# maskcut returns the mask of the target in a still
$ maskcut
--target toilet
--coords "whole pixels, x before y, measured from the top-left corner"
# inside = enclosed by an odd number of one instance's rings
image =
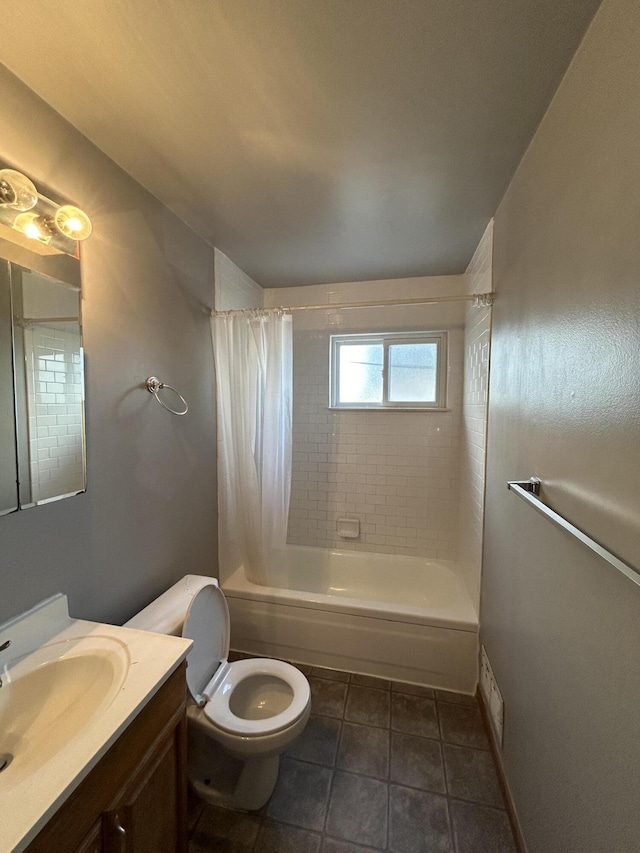
[[[194,641],[187,658],[187,684],[190,695],[188,706],[188,768],[190,784],[196,793],[206,801],[229,807],[253,810],[261,808],[269,799],[277,780],[280,754],[302,733],[310,715],[310,690],[308,681],[298,669],[285,662],[259,658],[229,662],[230,620],[226,599],[215,578],[187,575],[126,623],[125,627],[183,636]]]

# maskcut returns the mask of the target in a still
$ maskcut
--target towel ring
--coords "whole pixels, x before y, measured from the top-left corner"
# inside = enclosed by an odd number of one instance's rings
[[[187,414],[189,406],[183,396],[174,388],[160,381],[157,377],[152,376],[146,379],[146,386],[148,391],[153,394],[155,398],[164,409],[175,415],[181,416]],[[168,406],[161,398],[158,392],[163,389],[168,389],[174,392],[183,404],[184,408],[181,412]]]

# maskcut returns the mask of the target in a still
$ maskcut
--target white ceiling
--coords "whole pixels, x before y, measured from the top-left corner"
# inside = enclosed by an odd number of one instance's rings
[[[98,0],[58,3],[47,0],[3,0],[0,61],[129,173],[265,287],[463,272],[574,52],[600,0]]]

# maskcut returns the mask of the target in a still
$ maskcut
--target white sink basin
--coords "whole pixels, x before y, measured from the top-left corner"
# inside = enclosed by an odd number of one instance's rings
[[[73,739],[82,737],[86,727],[101,716],[117,695],[129,670],[129,655],[126,645],[113,637],[93,635],[52,642],[14,660],[4,661],[0,674],[0,766],[5,767],[0,772],[2,787],[17,785],[36,772]]]
[[[22,853],[56,811],[99,762],[149,700],[185,658],[192,643],[185,639],[70,618],[66,595],[56,594],[0,625],[0,852]]]

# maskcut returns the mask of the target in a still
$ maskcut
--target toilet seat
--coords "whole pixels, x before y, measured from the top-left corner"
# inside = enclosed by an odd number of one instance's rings
[[[310,687],[304,675],[290,664],[277,660],[258,658],[228,663],[230,632],[230,619],[226,600],[216,581],[212,580],[198,591],[191,601],[183,626],[183,636],[194,641],[187,658],[187,685],[193,699],[202,708],[207,719],[216,727],[230,734],[245,737],[273,734],[292,726],[305,712],[310,702]],[[260,719],[248,719],[233,712],[230,706],[235,689],[246,679],[260,676],[279,680],[289,687],[292,694],[290,703],[279,713]]]
[[[226,600],[216,581],[212,579],[211,583],[206,584],[193,596],[186,614],[181,636],[193,640],[193,645],[187,656],[187,666],[186,679],[189,692],[198,705],[204,705],[204,694],[222,664],[227,661],[230,641],[230,618]]]
[[[226,673],[203,710],[207,718],[216,726],[229,733],[246,737],[267,735],[281,731],[295,723],[304,713],[309,703],[310,694],[308,682],[302,673],[294,667],[282,661],[267,659],[247,659],[229,664]],[[292,692],[291,702],[284,710],[272,716],[260,719],[248,719],[236,715],[230,708],[230,702],[234,691],[242,681],[250,677],[258,677],[262,675],[278,679],[288,685]]]

